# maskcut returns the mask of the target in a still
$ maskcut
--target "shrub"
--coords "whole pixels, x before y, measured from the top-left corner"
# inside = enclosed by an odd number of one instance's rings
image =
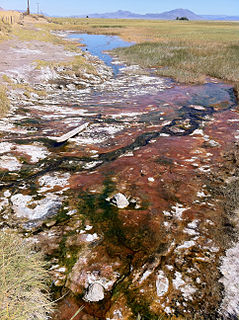
[[[190,20],[186,17],[177,17],[176,20],[179,20],[188,21]]]
[[[31,245],[25,241],[16,234],[1,231],[0,234],[0,320],[44,320],[49,319],[49,315],[52,310],[52,305],[49,299],[49,294],[46,283],[48,276],[42,255],[33,251]]]

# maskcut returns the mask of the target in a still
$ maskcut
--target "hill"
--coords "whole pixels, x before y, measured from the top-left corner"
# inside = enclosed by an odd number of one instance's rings
[[[175,10],[164,12],[160,14],[158,14],[158,19],[173,20],[177,18],[178,17],[186,17],[191,20],[200,20],[202,19],[201,16],[200,16],[189,10],[185,9],[175,9]]]
[[[174,20],[178,17],[186,17],[190,20],[222,20],[235,21],[239,20],[239,16],[235,16],[231,17],[232,16],[218,15],[198,15],[191,11],[187,9],[186,9],[179,8],[174,10],[168,11],[161,13],[154,13],[138,14],[127,11],[119,10],[115,12],[102,13],[88,14],[89,19],[90,18],[94,18],[115,19],[146,19],[167,20]],[[79,15],[77,16],[73,16],[76,17],[85,17],[85,15]]]

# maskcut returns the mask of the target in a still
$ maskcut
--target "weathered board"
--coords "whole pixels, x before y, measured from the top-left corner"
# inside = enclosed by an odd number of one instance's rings
[[[88,127],[89,123],[88,121],[88,123],[84,123],[84,124],[70,131],[59,137],[56,137],[48,136],[48,138],[57,142],[58,143],[63,143],[67,141],[69,139],[75,136],[86,129]]]

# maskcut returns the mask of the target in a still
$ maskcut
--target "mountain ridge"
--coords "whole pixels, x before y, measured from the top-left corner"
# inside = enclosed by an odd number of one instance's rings
[[[100,13],[90,14],[87,15],[90,18],[95,18],[116,19],[147,19],[170,20],[174,20],[178,17],[186,17],[190,20],[210,20],[233,21],[239,21],[239,16],[214,15],[199,15],[190,10],[181,8],[180,8],[160,13],[153,13],[139,14],[128,11],[120,10],[113,12]],[[74,17],[85,17],[86,15],[78,15],[76,16],[71,16]]]

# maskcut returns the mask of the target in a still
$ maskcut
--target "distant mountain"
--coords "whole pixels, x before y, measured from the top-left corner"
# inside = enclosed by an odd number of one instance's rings
[[[4,11],[5,10],[1,7],[0,6],[0,11]]]
[[[118,10],[117,12],[107,13],[97,14],[89,14],[88,16],[91,18],[106,18],[119,19],[136,19],[141,17],[143,15],[133,13],[129,11]]]
[[[205,20],[213,20],[228,21],[239,21],[239,16],[234,16],[218,15],[201,15],[201,17]]]
[[[178,17],[186,17],[190,20],[222,20],[235,21],[239,20],[239,16],[229,17],[231,16],[217,15],[198,15],[191,11],[187,9],[183,9],[179,8],[181,9],[177,9],[161,13],[148,13],[143,15],[141,14],[131,13],[133,12],[127,11],[119,10],[115,12],[97,14],[99,13],[93,14],[88,14],[87,16],[90,18],[95,18],[116,19],[146,19],[169,20],[174,20]],[[79,15],[81,16],[73,16],[76,17],[86,17],[86,15]]]
[[[191,11],[186,9],[176,9],[171,11],[160,13],[148,13],[143,15],[141,14],[131,13],[133,12],[127,11],[119,10],[115,12],[98,14],[89,14],[88,17],[93,18],[98,18],[125,19],[155,19],[170,20],[178,18],[176,17],[181,17],[185,16],[191,20],[201,20],[202,18]]]
[[[201,16],[200,16],[189,10],[185,9],[175,9],[175,10],[164,12],[160,14],[158,14],[159,18],[159,19],[172,20],[176,19],[178,17],[186,17],[190,20],[200,20],[202,19]]]

